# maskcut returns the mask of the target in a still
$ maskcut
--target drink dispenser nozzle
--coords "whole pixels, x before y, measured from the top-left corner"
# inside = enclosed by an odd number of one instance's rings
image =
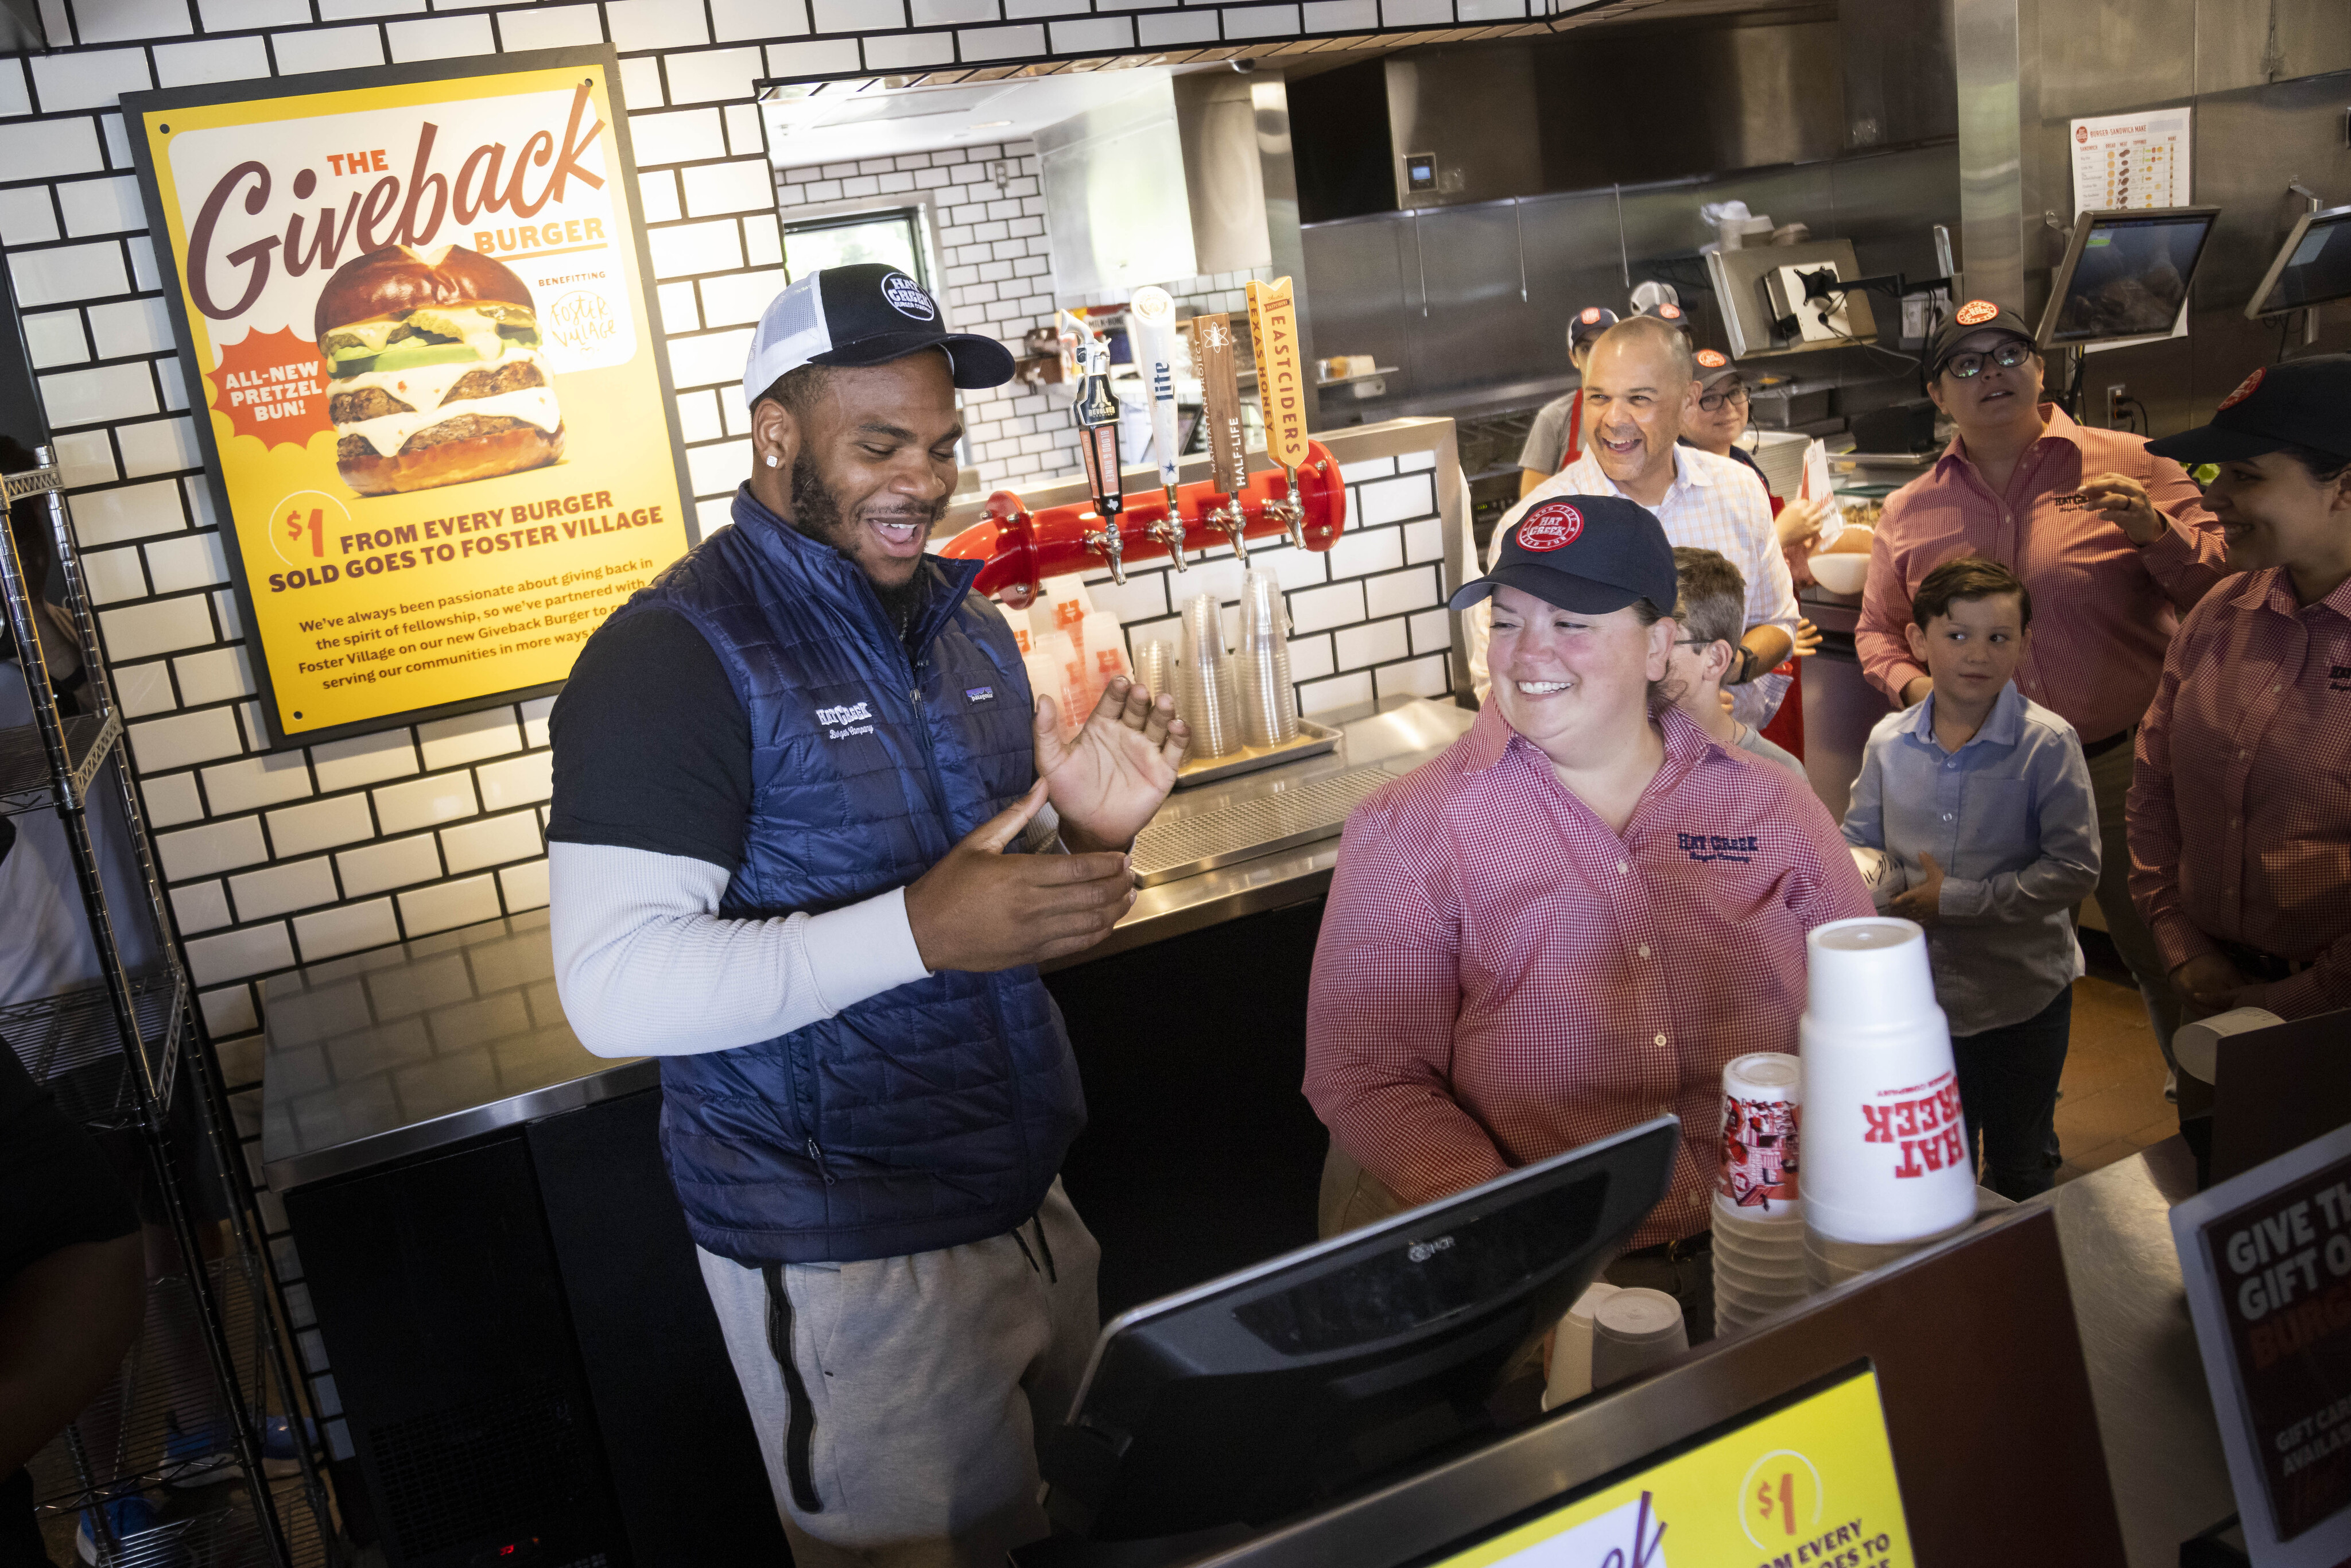
[[[1147,533],[1168,547],[1176,572],[1185,572],[1188,567],[1178,495],[1179,474],[1178,409],[1175,387],[1174,342],[1174,301],[1165,290],[1152,285],[1136,290],[1130,307],[1130,340],[1146,384],[1155,455],[1166,505],[1165,516],[1147,526]]]
[[[1064,311],[1064,318],[1078,331],[1079,378],[1073,409],[1080,433],[1081,455],[1100,527],[1085,532],[1082,541],[1102,558],[1115,583],[1123,584],[1122,536],[1120,519],[1123,506],[1118,444],[1119,409],[1109,385],[1107,345],[1079,319]]]

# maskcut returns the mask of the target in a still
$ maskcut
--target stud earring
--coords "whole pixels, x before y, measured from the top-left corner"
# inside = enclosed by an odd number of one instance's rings
[[[779,466],[779,461],[777,455],[771,453],[766,455],[766,464],[768,467],[772,468]]]

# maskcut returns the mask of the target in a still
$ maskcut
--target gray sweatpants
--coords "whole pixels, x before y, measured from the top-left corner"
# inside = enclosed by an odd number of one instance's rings
[[[942,1250],[866,1261],[749,1267],[701,1251],[701,1268],[756,1429],[797,1568],[1001,1568],[1007,1549],[1046,1534],[1036,1453],[1037,1435],[1065,1419],[1098,1331],[1095,1281],[1100,1250],[1056,1180],[1037,1217],[1012,1233]]]

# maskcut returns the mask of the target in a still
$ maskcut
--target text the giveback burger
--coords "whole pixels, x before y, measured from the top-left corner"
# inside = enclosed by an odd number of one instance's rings
[[[393,245],[344,265],[323,287],[315,314],[316,339],[329,371],[329,414],[337,437],[337,464],[342,478],[361,496],[417,490],[510,474],[553,463],[563,455],[565,432],[543,360],[535,303],[526,285],[507,267],[473,250],[453,245],[417,249]]]

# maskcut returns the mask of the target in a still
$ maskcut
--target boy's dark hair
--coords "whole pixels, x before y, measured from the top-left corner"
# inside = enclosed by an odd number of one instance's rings
[[[1679,599],[1673,614],[1692,638],[1706,645],[1719,640],[1738,647],[1744,633],[1746,586],[1738,568],[1718,551],[1681,547],[1673,551],[1678,579]]]
[[[1967,556],[1941,564],[1928,574],[1913,598],[1914,622],[1924,631],[1936,616],[1947,614],[1952,602],[2013,593],[2018,598],[2022,626],[2030,627],[2032,612],[2031,594],[2021,580],[2007,566],[1984,557]]]

